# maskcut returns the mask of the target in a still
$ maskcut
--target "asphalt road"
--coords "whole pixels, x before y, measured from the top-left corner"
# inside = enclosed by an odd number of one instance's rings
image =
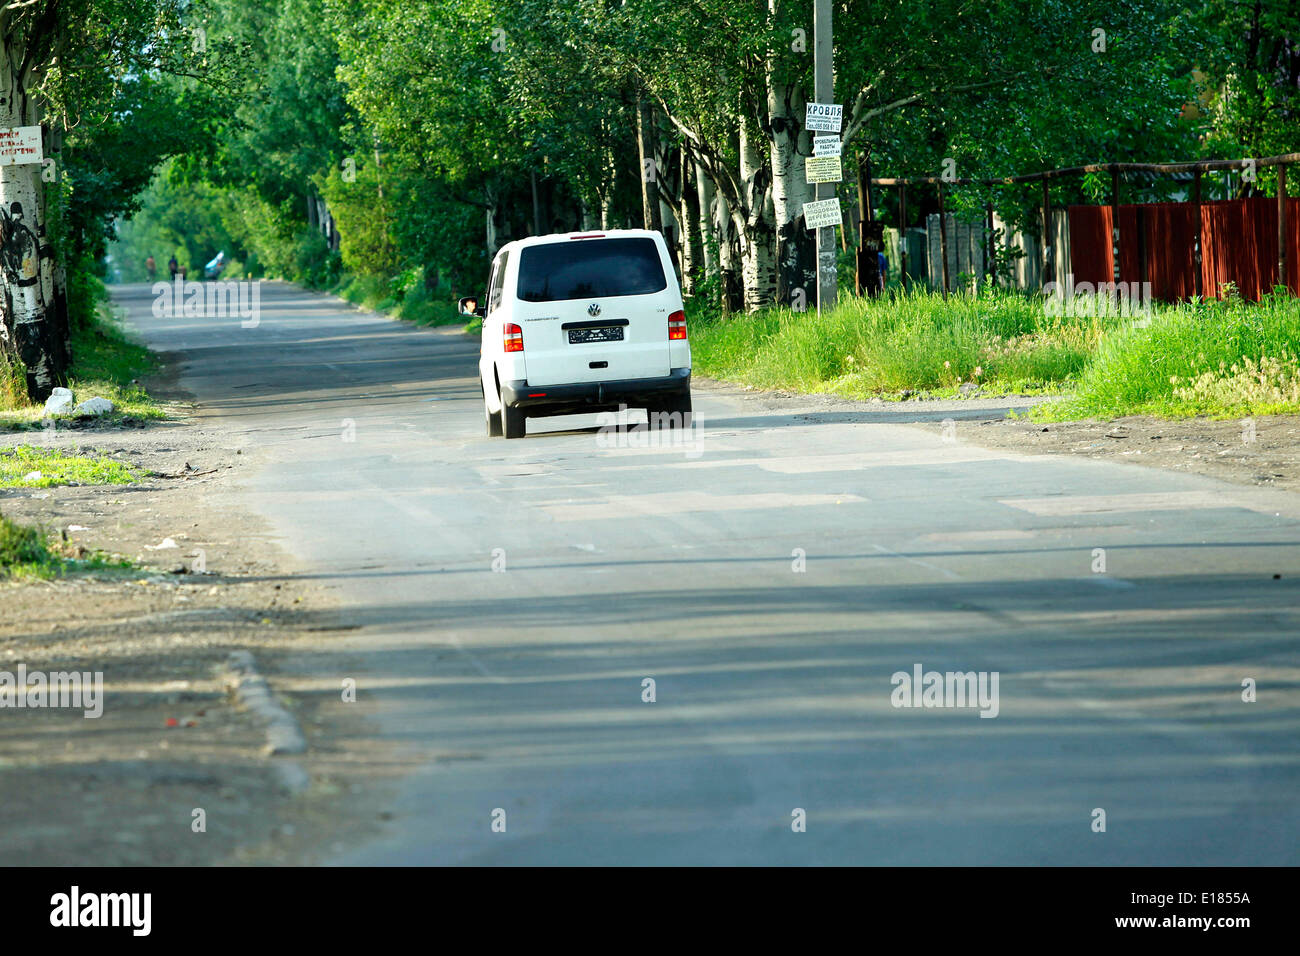
[[[301,571],[339,585],[361,629],[341,640],[375,741],[414,757],[384,837],[338,857],[339,863],[784,864],[1294,864],[1300,860],[1300,659],[1298,655],[1300,498],[1135,466],[985,451],[962,443],[962,419],[990,413],[982,404],[924,408],[921,415],[958,420],[950,440],[904,423],[916,409],[811,401],[803,410],[726,390],[696,390],[699,432],[686,448],[613,448],[592,417],[539,421],[521,442],[485,438],[475,370],[477,343],[456,332],[415,330],[287,285],[265,283],[256,328],[232,318],[153,317],[147,287],[117,289],[133,324],[153,348],[181,353],[182,383],[215,416],[243,435],[257,473],[238,493],[238,504],[264,516]],[[922,670],[998,675],[997,717],[970,707],[893,707],[891,675]],[[1244,679],[1257,681],[1257,701],[1242,701]]]

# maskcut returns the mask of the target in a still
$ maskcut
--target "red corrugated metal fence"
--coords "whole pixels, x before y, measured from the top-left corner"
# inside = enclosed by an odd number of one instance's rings
[[[1202,247],[1201,291],[1206,297],[1218,296],[1224,283],[1234,282],[1243,297],[1254,301],[1277,284],[1277,200],[1269,198],[1252,198],[1240,200],[1211,201],[1200,204]],[[1121,282],[1150,281],[1154,298],[1165,300],[1185,299],[1197,293],[1193,252],[1196,206],[1186,202],[1119,206]],[[1073,281],[1097,283],[1113,281],[1112,212],[1111,206],[1071,206],[1068,210]],[[1292,294],[1300,295],[1300,199],[1288,199],[1286,219],[1288,236],[1287,284]]]

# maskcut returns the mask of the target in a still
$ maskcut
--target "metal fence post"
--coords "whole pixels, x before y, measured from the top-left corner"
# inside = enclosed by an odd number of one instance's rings
[[[938,193],[938,204],[940,220],[941,260],[943,291],[943,296],[946,300],[948,295],[949,279],[948,250],[946,220],[943,197],[943,184],[941,180],[937,185]]]
[[[908,259],[906,230],[907,226],[906,183],[899,185],[899,202],[900,212],[899,216],[900,228],[900,280],[905,292],[908,288],[908,274],[907,269]]]
[[[1113,281],[1119,283],[1121,274],[1120,255],[1119,195],[1120,173],[1118,164],[1111,164],[1112,182],[1111,198],[1112,214],[1112,244],[1113,266]]]
[[[1042,230],[1042,273],[1040,277],[1040,285],[1044,286],[1050,281],[1054,281],[1055,273],[1052,253],[1053,249],[1051,223],[1050,186],[1050,179],[1045,175],[1043,179]]]
[[[1202,170],[1198,166],[1194,171],[1193,188],[1194,216],[1194,290],[1197,297],[1204,297],[1203,284],[1201,210],[1201,188]]]
[[[1278,230],[1278,284],[1289,289],[1288,272],[1286,209],[1287,201],[1286,164],[1278,164],[1277,171],[1277,208]]]

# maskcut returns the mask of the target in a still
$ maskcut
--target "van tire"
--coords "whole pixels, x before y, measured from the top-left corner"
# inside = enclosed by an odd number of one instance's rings
[[[689,390],[647,408],[648,420],[652,429],[659,428],[689,427],[691,423],[692,409],[692,400],[691,395]]]
[[[500,422],[502,433],[506,439],[513,439],[525,437],[526,432],[526,416],[522,409],[512,408],[503,401]]]

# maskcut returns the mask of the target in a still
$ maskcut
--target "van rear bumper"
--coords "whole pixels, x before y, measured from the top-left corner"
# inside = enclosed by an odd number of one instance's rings
[[[530,416],[541,416],[586,413],[618,409],[619,405],[635,406],[661,401],[674,395],[689,394],[691,368],[679,368],[664,377],[560,385],[530,386],[525,379],[501,383],[501,397],[504,404],[512,408],[525,409]]]

